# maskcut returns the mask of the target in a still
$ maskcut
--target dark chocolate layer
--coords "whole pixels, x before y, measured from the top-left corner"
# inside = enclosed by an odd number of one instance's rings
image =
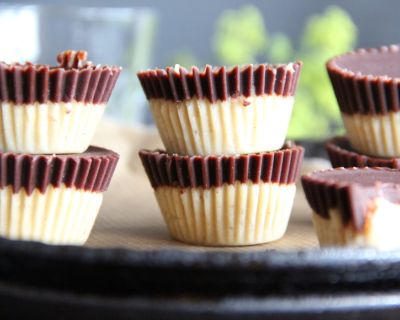
[[[400,170],[385,168],[369,168],[338,168],[319,171],[302,176],[302,184],[308,203],[315,212],[325,218],[329,217],[329,209],[336,208],[340,210],[344,223],[353,223],[354,227],[359,230],[363,228],[365,220],[365,215],[370,200],[377,197],[383,197],[392,202],[400,203]]]
[[[207,99],[212,102],[219,100],[223,101],[231,97],[237,97],[241,96],[248,97],[254,94],[258,96],[266,94],[270,95],[274,94],[282,96],[294,96],[302,64],[300,61],[292,64],[293,68],[288,67],[288,65],[279,65],[261,64],[256,66],[248,65],[242,67],[236,66],[228,70],[224,67],[220,67],[214,68],[208,64],[202,72],[196,67],[192,67],[190,71],[182,67],[179,68],[179,72],[170,66],[165,69],[160,69],[141,71],[137,74],[147,99],[163,99],[177,102],[190,99],[196,97],[199,99]]]
[[[400,105],[399,99],[400,85],[400,50],[399,46],[384,47],[369,49],[361,49],[338,56],[328,61],[326,66],[341,112],[348,114],[385,114],[399,111]]]
[[[38,189],[43,194],[49,185],[56,187],[64,184],[68,187],[73,187],[87,191],[98,192],[105,191],[108,187],[118,161],[119,155],[112,151],[102,148],[91,146],[84,153],[78,154],[54,155],[38,155],[7,153],[0,153],[0,189],[11,185],[14,193],[18,193],[22,187],[30,195],[34,189]]]
[[[351,147],[350,142],[346,137],[343,136],[331,138],[326,144],[325,147],[329,156],[331,163],[334,168],[339,167],[384,167],[400,169],[400,158],[381,158],[373,157],[361,154],[356,151]]]
[[[170,186],[184,188],[193,187],[191,188],[200,187],[205,188],[218,187],[224,184],[233,184],[238,181],[244,183],[251,181],[254,183],[265,182],[271,182],[285,184],[294,183],[299,173],[304,151],[303,147],[292,145],[287,145],[278,151],[245,155],[231,156],[189,156],[169,155],[162,151],[155,151],[141,150],[139,154],[146,172],[153,188],[161,186]]]
[[[100,104],[107,103],[121,71],[121,67],[99,66],[95,66],[83,59],[86,59],[86,52],[79,51],[75,54],[71,54],[71,51],[59,54],[58,59],[60,66],[56,67],[51,67],[47,65],[33,64],[28,62],[24,64],[15,63],[10,65],[0,61],[0,102],[12,102],[16,104],[30,104],[36,102],[41,103],[80,102],[89,104]]]

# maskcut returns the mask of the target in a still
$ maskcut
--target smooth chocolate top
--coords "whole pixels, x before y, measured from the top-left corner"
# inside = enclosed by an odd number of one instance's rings
[[[141,71],[137,74],[147,99],[163,99],[176,102],[187,100],[195,97],[199,99],[207,99],[213,103],[219,100],[223,101],[231,97],[236,98],[241,96],[248,97],[254,94],[258,96],[275,94],[282,96],[294,96],[298,80],[302,65],[301,61],[289,64],[275,65],[266,64],[238,66],[228,69],[225,67],[213,67],[208,64],[202,72],[196,67],[192,67],[190,71],[182,67],[177,70],[171,67],[163,69],[158,69]]]
[[[379,158],[361,154],[354,150],[351,146],[350,142],[348,138],[343,136],[339,136],[331,139],[327,141],[325,147],[329,156],[333,168],[340,167],[382,167],[395,168],[400,169],[400,158],[393,157],[391,158]]]
[[[396,112],[400,110],[399,96],[398,94],[400,87],[400,50],[399,46],[394,46],[366,49],[361,49],[354,51],[335,57],[327,62],[327,70],[340,108],[343,113],[350,114],[385,114],[389,112]]]
[[[289,143],[280,150],[271,152],[245,155],[229,156],[189,156],[169,155],[162,151],[155,151],[141,150],[139,154],[146,172],[153,188],[161,186],[168,186],[184,188],[191,187],[200,187],[205,188],[218,187],[224,184],[233,184],[237,181],[243,183],[250,181],[255,183],[262,182],[271,182],[285,184],[294,183],[299,173],[304,151],[302,147]]]
[[[363,186],[374,186],[378,180],[379,181],[385,183],[400,184],[400,170],[395,170],[383,168],[371,168],[341,168],[329,170],[315,172],[310,176],[316,180],[329,180],[329,182],[344,183],[348,183],[355,184]]]
[[[369,201],[378,197],[382,197],[392,202],[400,203],[400,170],[387,168],[369,168],[338,168],[319,171],[302,176],[302,184],[307,199],[310,205],[315,212],[325,218],[329,218],[329,209],[334,208],[339,208],[344,222],[347,223],[353,222],[355,228],[359,230],[363,228],[365,220],[365,214],[368,208]]]
[[[40,193],[44,193],[49,185],[57,187],[63,184],[67,186],[94,192],[100,192],[105,191],[108,187],[119,158],[118,154],[112,151],[102,148],[91,146],[85,152],[80,154],[50,155],[37,155],[8,153],[0,153],[0,189],[11,185],[14,193],[18,193],[22,187],[30,195],[34,189],[39,189]]]
[[[111,66],[105,66],[93,65],[90,61],[86,61],[87,53],[84,51],[67,51],[60,53],[57,57],[60,66],[51,67],[47,65],[27,63],[23,64],[16,63],[8,64],[0,61],[0,102],[12,102],[16,104],[31,104],[36,102],[41,103],[80,102],[88,104],[100,104],[107,103],[121,71],[121,67]]]
[[[356,74],[360,76],[366,76],[396,78],[400,78],[400,53],[397,47],[394,47],[390,50],[373,50],[357,51],[359,54],[349,54],[341,56],[334,60],[334,64],[339,68],[347,70],[347,72]]]

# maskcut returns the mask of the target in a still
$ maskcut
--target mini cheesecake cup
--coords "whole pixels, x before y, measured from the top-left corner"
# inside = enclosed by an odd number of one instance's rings
[[[203,71],[193,66],[190,71],[181,67],[140,71],[138,76],[148,101],[157,127],[167,152],[171,154],[198,155],[222,155],[245,154],[277,150],[283,146],[286,135],[294,101],[294,96],[301,68],[301,62],[278,65],[261,64],[256,66],[248,65],[242,67],[236,66],[230,69],[223,67],[214,68],[207,65]]]
[[[0,153],[0,236],[12,239],[23,240],[30,240],[53,244],[82,244],[87,240],[102,202],[102,193],[107,189],[116,166],[119,155],[109,150],[96,147],[91,147],[82,154],[64,155],[37,155],[6,153]]]
[[[337,136],[327,141],[325,145],[331,163],[333,168],[342,167],[386,167],[391,168],[400,169],[400,158],[395,157],[383,158],[369,156],[361,154],[355,151],[351,146],[350,142],[348,138],[343,136]]]
[[[121,70],[119,67],[95,66],[86,60],[87,53],[83,51],[67,51],[58,55],[59,66],[37,65],[30,63],[21,64],[17,63],[9,64],[0,61],[0,151],[7,152],[41,154],[52,154],[81,153],[87,149],[96,129],[98,123],[101,118]]]
[[[338,168],[319,171],[302,176],[302,184],[308,202],[313,211],[312,215],[315,230],[321,246],[353,246],[372,247],[380,249],[393,249],[400,248],[400,235],[398,231],[400,220],[400,170],[396,169],[376,167],[372,168]]]
[[[142,150],[139,154],[154,191],[158,203],[170,233],[172,237],[181,241],[197,245],[218,246],[237,246],[258,244],[276,240],[282,237],[286,230],[291,211],[296,188],[295,181],[298,175],[303,156],[303,147],[286,145],[283,149],[273,152],[246,155],[228,156],[188,156],[170,155],[162,151],[154,151]]]
[[[400,105],[398,92],[400,84],[400,70],[398,66],[400,62],[400,53],[399,46],[388,46],[375,49],[361,49],[338,56],[327,62],[327,69],[341,112],[343,121],[350,141],[353,148],[360,153],[377,157],[400,157]]]

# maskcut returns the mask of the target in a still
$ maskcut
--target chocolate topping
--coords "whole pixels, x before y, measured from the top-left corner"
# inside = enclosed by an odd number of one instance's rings
[[[339,209],[342,215],[343,222],[346,224],[351,222],[358,231],[363,228],[366,214],[370,200],[378,197],[382,197],[392,202],[400,203],[400,170],[385,168],[365,168],[339,168],[320,171],[315,172],[302,176],[302,184],[308,202],[315,212],[325,218],[329,218],[329,209],[334,208]]]
[[[374,48],[370,49],[360,49],[356,51],[356,54],[346,54],[334,60],[334,63],[338,68],[345,69],[347,73],[362,76],[369,76],[389,78],[400,78],[400,54],[398,46],[393,46],[389,47],[382,47],[378,49]]]
[[[0,153],[0,189],[11,185],[14,193],[18,193],[22,187],[30,195],[36,187],[43,194],[49,185],[56,187],[64,184],[68,187],[73,187],[87,191],[98,192],[105,191],[108,187],[119,158],[118,154],[109,150],[97,147],[91,146],[84,153],[78,154],[56,155],[38,155],[7,153]]]
[[[389,112],[398,112],[400,104],[399,100],[400,78],[400,50],[399,46],[384,47],[369,49],[361,49],[344,54],[336,57],[327,62],[327,69],[341,112],[348,114],[385,114]]]
[[[285,184],[294,183],[299,173],[304,151],[303,147],[288,144],[280,150],[271,152],[245,155],[229,156],[189,156],[169,155],[162,151],[155,151],[141,150],[139,154],[146,172],[153,188],[161,186],[170,186],[182,188],[195,187],[209,188],[214,187],[218,187],[224,184],[233,184],[238,181],[244,183],[251,181],[254,183],[265,182],[271,182]]]
[[[28,63],[22,64],[16,63],[10,65],[0,61],[0,102],[12,102],[16,104],[31,104],[35,102],[41,103],[80,102],[94,104],[100,104],[107,103],[121,71],[121,67],[95,66],[86,61],[87,52],[83,51],[67,51],[58,55],[59,67],[52,67],[45,65]]]
[[[85,67],[92,65],[92,62],[88,61],[87,60],[87,52],[85,51],[75,51],[69,50],[67,51],[61,52],[61,53],[57,55],[57,62],[59,63],[59,67],[61,67],[67,69],[73,68],[77,69]]]
[[[344,137],[334,137],[327,142],[325,146],[330,159],[331,163],[334,168],[337,167],[382,167],[395,168],[400,169],[400,158],[381,158],[373,157],[361,154],[354,150],[351,146],[348,138]]]
[[[247,65],[242,67],[236,66],[228,70],[224,67],[220,67],[214,68],[208,64],[202,72],[196,67],[192,67],[190,71],[180,66],[178,71],[171,67],[164,69],[160,69],[141,71],[137,74],[147,99],[163,99],[178,102],[196,97],[199,99],[207,99],[213,103],[219,100],[224,101],[230,97],[235,98],[241,96],[248,97],[253,94],[260,96],[266,94],[270,95],[274,94],[282,96],[294,96],[302,64],[300,61],[292,64],[278,65],[263,64],[255,66],[251,65]]]

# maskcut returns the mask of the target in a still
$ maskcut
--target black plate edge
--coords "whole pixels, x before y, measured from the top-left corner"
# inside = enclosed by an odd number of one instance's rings
[[[74,293],[124,297],[139,295],[158,296],[187,294],[201,296],[219,296],[248,294],[258,296],[325,293],[364,292],[388,292],[400,289],[400,251],[385,252],[368,249],[316,249],[301,251],[272,251],[235,253],[231,252],[189,252],[174,250],[146,251],[136,251],[118,248],[110,249],[99,249],[69,246],[53,246],[37,243],[15,241],[2,239],[0,243],[0,282],[11,285],[23,285],[33,288],[42,288]]]
[[[25,288],[15,287],[0,284],[0,314],[6,319],[24,319],[34,316],[43,320],[48,319],[111,319],[115,320],[132,319],[177,319],[227,319],[246,319],[250,320],[267,319],[296,320],[306,319],[311,320],[318,319],[331,320],[350,319],[355,320],[384,319],[388,320],[400,318],[400,292],[373,294],[347,294],[334,296],[326,295],[311,295],[283,297],[277,296],[262,298],[255,298],[250,296],[226,297],[219,299],[156,298],[146,297],[117,299],[84,295],[68,294],[44,290],[33,290]]]

